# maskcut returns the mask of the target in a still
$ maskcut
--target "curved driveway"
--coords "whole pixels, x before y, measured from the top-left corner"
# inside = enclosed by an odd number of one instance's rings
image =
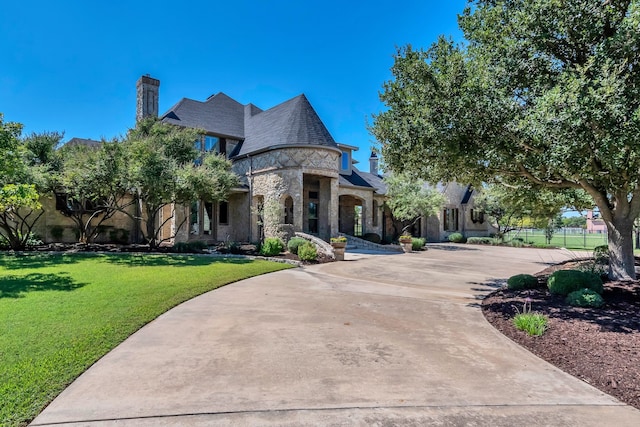
[[[471,425],[640,426],[640,413],[530,354],[494,330],[481,315],[479,299],[514,273],[539,271],[549,262],[557,262],[571,256],[568,252],[474,246],[432,245],[427,252],[395,255],[348,254],[348,261],[287,270],[238,282],[189,301],[159,317],[98,362],[69,387],[34,421],[33,425],[149,426],[274,425],[350,425],[408,426],[427,425],[456,426]]]

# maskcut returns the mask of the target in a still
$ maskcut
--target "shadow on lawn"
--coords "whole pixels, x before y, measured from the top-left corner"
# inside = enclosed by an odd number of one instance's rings
[[[14,254],[0,255],[0,267],[10,270],[23,269],[27,268],[31,269],[70,264],[75,264],[86,254],[50,254],[28,253],[26,254]]]
[[[72,291],[86,285],[83,283],[75,283],[68,275],[62,274],[45,274],[34,273],[21,276],[8,275],[0,278],[0,299],[5,298],[18,298],[23,297],[25,293],[35,291],[48,291],[52,290],[59,291]]]
[[[229,258],[206,256],[182,255],[165,255],[143,254],[127,254],[123,255],[102,255],[105,262],[128,267],[153,266],[173,266],[178,267],[183,266],[187,267],[196,266],[204,266],[218,263],[231,264],[244,264],[251,263],[253,260],[242,258]]]

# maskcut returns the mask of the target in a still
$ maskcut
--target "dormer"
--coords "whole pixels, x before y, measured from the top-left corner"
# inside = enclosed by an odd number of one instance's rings
[[[352,152],[358,150],[358,147],[348,145],[340,143],[337,143],[338,147],[341,151],[342,154],[340,159],[339,170],[341,175],[351,175],[352,171],[352,166],[354,162],[352,158]]]

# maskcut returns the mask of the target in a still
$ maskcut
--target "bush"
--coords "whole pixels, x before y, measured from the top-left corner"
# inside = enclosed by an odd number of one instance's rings
[[[514,290],[527,289],[531,289],[536,287],[538,283],[538,279],[534,276],[527,274],[519,274],[509,278],[507,281],[507,285],[508,289]]]
[[[595,247],[593,250],[593,256],[596,263],[603,264],[608,264],[609,262],[609,250],[608,245],[602,245]]]
[[[179,253],[201,253],[208,248],[207,242],[199,241],[192,241],[188,242],[179,242],[174,244],[172,248],[172,252]]]
[[[306,239],[299,237],[293,237],[288,241],[287,246],[287,248],[290,253],[297,255],[299,250],[299,247],[304,244],[308,242]]]
[[[363,239],[373,243],[380,244],[381,242],[381,237],[376,233],[367,233],[363,235]]]
[[[465,237],[460,233],[451,233],[448,238],[450,242],[457,243],[464,243],[467,241]]]
[[[584,288],[579,290],[569,293],[566,299],[566,303],[573,306],[584,307],[600,307],[604,305],[604,301],[600,294],[590,289]]]
[[[307,241],[298,248],[298,257],[303,261],[315,261],[317,258],[317,251],[315,245],[312,243]]]
[[[284,245],[281,239],[274,237],[270,237],[265,239],[260,250],[261,255],[266,256],[274,256],[279,254],[284,250]]]
[[[121,228],[117,228],[117,229],[109,231],[109,240],[112,242],[122,244],[127,244],[129,241],[129,230]]]
[[[426,242],[424,238],[412,238],[412,250],[415,251],[419,251],[424,249],[425,243]]]
[[[466,240],[468,244],[481,244],[490,245],[493,243],[493,239],[489,237],[470,237]]]
[[[512,240],[503,244],[506,245],[506,246],[519,248],[524,247],[524,242],[520,239],[514,239]]]
[[[62,238],[64,233],[64,228],[61,226],[52,226],[50,230],[51,235],[53,239],[57,242],[61,241]]]
[[[603,288],[602,281],[599,276],[593,273],[574,270],[560,270],[555,272],[549,277],[547,285],[551,293],[567,296],[570,293],[584,288],[588,288],[598,293],[603,293]]]

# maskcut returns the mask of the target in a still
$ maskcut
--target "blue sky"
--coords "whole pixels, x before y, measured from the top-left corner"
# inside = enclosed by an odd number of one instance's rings
[[[65,141],[73,137],[97,139],[123,135],[135,122],[135,82],[141,75],[148,74],[160,80],[160,111],[164,112],[183,97],[204,101],[212,93],[223,92],[244,104],[251,102],[265,110],[302,93],[306,95],[337,142],[361,147],[355,158],[367,162],[373,141],[365,126],[371,115],[384,108],[377,97],[383,83],[391,78],[390,69],[396,46],[428,47],[441,33],[459,40],[457,17],[467,2],[463,0],[437,1],[282,1],[123,1],[96,2],[83,0],[59,1],[5,0],[0,16],[0,108],[5,120],[23,123],[26,132],[65,131]]]

